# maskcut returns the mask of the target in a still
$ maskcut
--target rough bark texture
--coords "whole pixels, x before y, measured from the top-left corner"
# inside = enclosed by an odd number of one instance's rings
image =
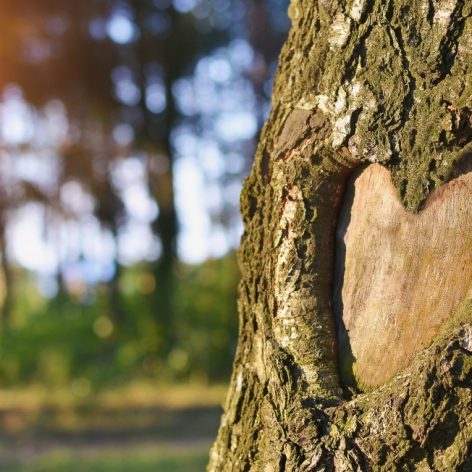
[[[336,331],[331,305],[334,264],[334,230],[346,180],[358,164],[379,163],[389,170],[406,210],[417,212],[430,192],[469,168],[472,137],[470,98],[472,90],[472,3],[465,0],[317,0],[294,0],[289,10],[294,25],[283,51],[274,91],[273,110],[263,132],[252,172],[248,179],[241,199],[245,230],[239,255],[243,277],[240,288],[240,337],[231,384],[219,433],[211,454],[209,471],[265,471],[472,470],[472,304],[465,299],[453,320],[446,324],[430,346],[417,355],[409,367],[388,383],[366,394],[354,393],[349,400],[343,393],[336,361]]]

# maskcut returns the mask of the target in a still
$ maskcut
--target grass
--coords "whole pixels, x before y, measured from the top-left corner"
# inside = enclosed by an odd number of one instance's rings
[[[222,384],[210,385],[196,383],[168,384],[158,384],[148,381],[135,381],[116,388],[103,390],[95,394],[89,391],[81,392],[72,384],[69,388],[63,387],[53,388],[40,385],[33,385],[26,387],[7,389],[0,389],[0,410],[20,408],[24,410],[38,410],[52,405],[63,408],[71,408],[83,404],[91,404],[99,406],[114,406],[118,408],[134,406],[157,406],[173,408],[192,406],[212,406],[221,404],[226,390],[226,385]]]
[[[6,464],[0,469],[6,472],[157,472],[195,472],[204,471],[208,460],[209,444],[204,446],[195,446],[178,448],[171,446],[164,449],[160,447],[137,447],[122,451],[114,449],[107,449],[99,451],[82,453],[72,451],[68,449],[58,449],[46,453],[32,462],[24,464]]]
[[[0,471],[11,472],[168,472],[193,472],[204,471],[210,448],[218,427],[225,387],[193,384],[165,386],[134,382],[118,389],[78,397],[72,389],[47,390],[39,387],[18,390],[0,391]]]

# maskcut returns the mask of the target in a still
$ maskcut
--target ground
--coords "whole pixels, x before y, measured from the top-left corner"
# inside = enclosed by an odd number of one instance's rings
[[[49,390],[37,387],[11,391],[0,391],[0,470],[11,472],[137,472],[157,471],[162,472],[194,472],[203,471],[208,460],[208,452],[216,433],[221,412],[220,407],[226,387],[190,385],[159,387],[149,384],[135,384],[81,399],[67,389]]]

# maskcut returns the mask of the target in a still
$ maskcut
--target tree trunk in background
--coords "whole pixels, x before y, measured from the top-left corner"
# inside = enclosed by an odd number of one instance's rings
[[[119,261],[118,254],[118,232],[119,234],[118,225],[114,222],[108,225],[112,235],[115,248],[114,267],[114,272],[111,278],[106,283],[106,289],[109,313],[110,317],[115,325],[115,329],[123,324],[126,318],[126,314],[121,293],[120,283],[122,272],[122,267]]]
[[[186,20],[171,6],[168,11],[170,24],[169,32],[161,44],[156,44],[156,37],[145,33],[145,25],[149,15],[149,7],[153,8],[151,1],[148,5],[141,1],[133,0],[131,3],[136,13],[136,19],[142,30],[142,35],[136,46],[137,66],[141,92],[140,107],[143,121],[140,133],[140,139],[150,155],[149,178],[150,195],[155,199],[159,209],[158,215],[152,226],[154,234],[158,237],[161,243],[161,255],[152,267],[156,286],[151,298],[161,340],[160,352],[165,356],[171,351],[176,339],[175,299],[175,265],[177,261],[177,248],[178,220],[173,183],[174,152],[171,141],[171,132],[175,126],[178,116],[172,88],[187,61],[195,52],[192,30],[188,25],[181,25]],[[146,101],[147,69],[157,64],[162,67],[162,83],[166,99],[166,106],[162,113],[154,114],[148,107]]]
[[[1,308],[1,320],[2,330],[4,331],[8,329],[11,323],[11,316],[13,297],[13,272],[8,254],[5,224],[2,224],[0,230],[0,245],[1,261],[4,283],[4,292],[5,290],[3,301]]]
[[[273,110],[263,132],[252,172],[246,183],[242,198],[245,232],[239,254],[242,277],[240,288],[240,335],[232,379],[219,433],[211,454],[209,471],[367,471],[371,470],[472,471],[472,305],[470,288],[447,322],[442,323],[429,345],[415,354],[408,367],[379,387],[350,392],[342,385],[338,371],[335,322],[331,307],[335,268],[335,227],[347,180],[357,166],[376,162],[388,170],[404,207],[413,218],[433,190],[470,169],[472,133],[471,119],[472,65],[472,4],[463,0],[347,0],[293,0],[289,12],[294,25],[283,51],[274,91]],[[449,290],[432,284],[414,288],[423,291]],[[461,202],[470,212],[471,199]],[[424,264],[434,272],[435,266],[425,259]],[[411,323],[417,318],[411,310]]]
[[[156,287],[152,295],[152,301],[159,331],[162,342],[160,352],[166,356],[171,351],[176,339],[175,298],[175,287],[176,283],[175,266],[177,259],[177,216],[174,197],[173,176],[171,165],[171,159],[166,156],[161,156],[162,159],[168,159],[169,167],[162,174],[154,175],[153,192],[159,207],[159,214],[153,225],[155,234],[158,234],[161,242],[161,254],[159,258],[153,265],[153,271],[156,283]]]

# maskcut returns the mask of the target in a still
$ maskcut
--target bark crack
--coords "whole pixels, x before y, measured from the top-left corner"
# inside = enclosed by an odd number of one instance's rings
[[[458,0],[456,5],[451,14],[447,32],[444,36],[440,44],[439,48],[442,61],[439,77],[433,82],[433,85],[437,85],[445,79],[452,69],[456,60],[459,40],[462,34],[466,19],[470,17],[470,15],[466,16],[461,15],[466,0]]]

